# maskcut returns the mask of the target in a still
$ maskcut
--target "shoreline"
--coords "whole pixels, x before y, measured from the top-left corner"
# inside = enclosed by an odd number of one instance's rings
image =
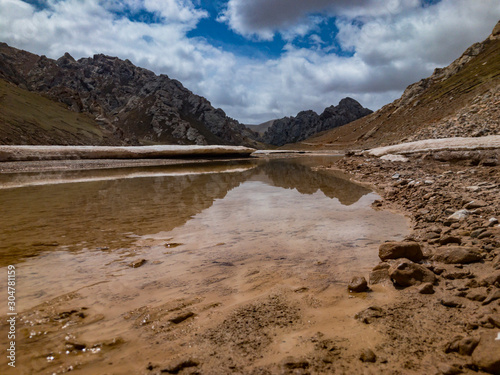
[[[401,161],[393,161],[358,155],[341,159],[336,163],[323,169],[337,169],[351,175],[354,181],[368,185],[383,198],[373,204],[374,208],[399,212],[410,218],[412,234],[405,239],[405,243],[418,243],[424,258],[410,261],[401,254],[391,256],[375,266],[369,277],[371,286],[381,283],[396,289],[400,295],[395,302],[382,307],[378,318],[367,318],[374,328],[400,345],[388,344],[396,357],[413,356],[404,367],[410,372],[428,371],[439,374],[484,373],[500,374],[500,341],[496,338],[500,331],[500,218],[500,169],[498,161],[492,152],[476,150],[473,158],[458,154],[440,152],[409,156]]]

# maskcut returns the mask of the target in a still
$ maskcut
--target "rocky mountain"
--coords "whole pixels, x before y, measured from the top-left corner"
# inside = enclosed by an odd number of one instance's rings
[[[429,77],[408,86],[401,97],[372,114],[342,127],[308,139],[306,147],[362,148],[366,148],[424,139],[463,136],[473,137],[500,134],[500,22],[498,22],[490,36],[481,43],[476,43],[470,47],[457,59],[445,68],[439,68]]]
[[[317,133],[347,124],[373,112],[363,107],[355,100],[351,98],[343,98],[337,106],[331,106],[327,108],[319,115],[315,112],[311,110],[299,112],[296,117],[287,117],[273,121],[272,125],[265,131],[261,138],[263,142],[277,146],[281,146],[285,144],[299,142]]]
[[[41,94],[45,97],[63,104],[73,112],[86,114],[96,126],[95,131],[105,135],[104,144],[215,144],[259,146],[255,140],[256,134],[226,115],[223,110],[214,108],[208,100],[189,91],[180,82],[165,75],[156,75],[151,71],[133,65],[130,61],[99,54],[92,57],[76,60],[67,53],[59,59],[55,60],[10,47],[4,43],[0,43],[0,78],[15,85],[19,89]],[[11,135],[10,141],[2,137],[1,143],[6,144],[20,142],[13,136],[20,131],[6,125],[8,121],[3,119],[2,124]],[[54,134],[54,139],[50,139],[51,133],[42,137],[45,143],[57,144],[60,137]],[[23,143],[36,144],[40,142],[40,137],[32,139],[27,136]],[[78,144],[85,144],[89,140],[82,138],[74,141]],[[30,124],[25,124],[29,134]]]

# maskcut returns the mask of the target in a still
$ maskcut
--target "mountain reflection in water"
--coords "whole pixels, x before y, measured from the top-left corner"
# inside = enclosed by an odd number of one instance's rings
[[[0,184],[24,187],[0,189],[0,206],[2,210],[0,217],[0,244],[1,266],[18,262],[24,258],[31,257],[48,250],[114,249],[127,246],[138,236],[161,232],[167,232],[183,225],[196,215],[211,207],[215,200],[224,199],[228,192],[248,181],[259,181],[271,186],[287,189],[295,189],[302,194],[310,195],[320,191],[327,197],[338,200],[341,204],[347,206],[355,203],[370,190],[337,176],[324,172],[317,172],[293,159],[288,160],[215,162],[190,166],[177,166],[157,168],[36,174],[4,175],[0,177]]]

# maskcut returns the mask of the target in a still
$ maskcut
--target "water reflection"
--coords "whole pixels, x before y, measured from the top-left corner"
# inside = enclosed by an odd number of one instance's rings
[[[313,171],[296,160],[274,160],[268,161],[257,160],[241,162],[215,163],[193,166],[180,166],[140,169],[59,173],[3,175],[0,182],[6,189],[0,189],[0,205],[2,212],[0,216],[0,246],[1,266],[18,262],[23,258],[35,256],[41,252],[50,250],[115,249],[127,246],[138,236],[161,232],[167,232],[183,225],[196,215],[212,206],[214,201],[222,199],[232,190],[246,181],[259,181],[269,185],[286,189],[295,189],[301,193],[310,195],[320,191],[330,198],[336,198],[344,205],[352,205],[371,191],[337,176]],[[11,186],[25,186],[16,188]]]

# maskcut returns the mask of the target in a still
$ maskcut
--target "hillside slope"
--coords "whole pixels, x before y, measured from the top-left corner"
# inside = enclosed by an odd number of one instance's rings
[[[401,97],[372,114],[342,127],[312,137],[297,146],[319,148],[325,147],[338,148],[367,148],[423,139],[459,136],[480,136],[500,134],[500,21],[489,37],[481,43],[476,43],[470,47],[456,60],[444,69],[436,69],[431,76],[409,86]]]
[[[24,90],[12,84],[0,79],[0,145],[7,145],[13,144],[24,145],[50,144],[69,145],[84,145],[88,144],[99,145],[118,145],[126,143],[120,134],[115,134],[99,126],[97,122],[87,114],[74,112],[67,109],[65,105],[53,101],[39,94]]]
[[[133,144],[161,143],[166,144],[226,144],[255,146],[259,145],[253,139],[256,135],[235,120],[227,117],[223,110],[212,107],[208,100],[192,93],[179,82],[164,75],[157,76],[153,72],[133,65],[130,61],[103,55],[95,55],[91,58],[82,58],[77,61],[67,54],[56,60],[13,48],[4,43],[0,43],[0,78],[19,86],[20,88],[39,93],[53,100],[64,104],[74,112],[90,114],[100,127],[109,133],[121,135],[121,139]]]

